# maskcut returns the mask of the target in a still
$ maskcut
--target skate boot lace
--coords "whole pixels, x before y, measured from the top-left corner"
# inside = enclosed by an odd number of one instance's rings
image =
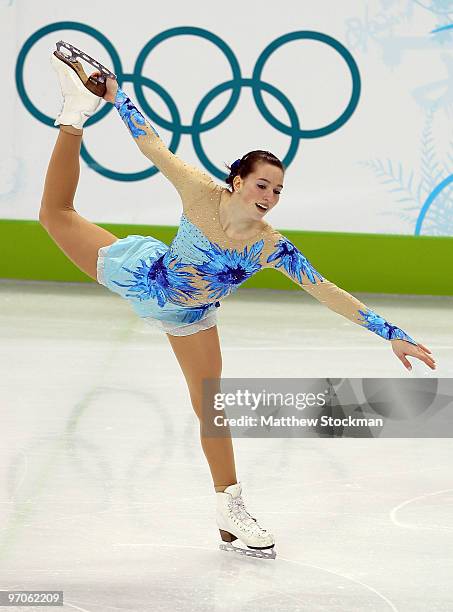
[[[244,502],[241,496],[239,496],[230,500],[228,506],[231,513],[233,517],[233,521],[235,519],[246,525],[246,531],[257,531],[264,536],[267,533],[266,530],[259,525],[254,517],[252,517],[245,507]]]

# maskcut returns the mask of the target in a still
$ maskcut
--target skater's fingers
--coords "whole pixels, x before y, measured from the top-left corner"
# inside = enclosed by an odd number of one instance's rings
[[[425,346],[419,343],[418,346],[424,350],[426,352],[432,354],[432,351],[430,350]]]

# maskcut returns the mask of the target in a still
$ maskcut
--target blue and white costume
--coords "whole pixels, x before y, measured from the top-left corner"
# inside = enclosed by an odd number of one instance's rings
[[[128,299],[136,312],[149,322],[158,324],[161,329],[173,335],[188,335],[216,324],[216,310],[222,299],[238,289],[242,283],[263,268],[276,268],[329,308],[387,340],[401,339],[418,344],[400,328],[389,323],[358,300],[322,276],[292,242],[265,222],[262,231],[247,239],[233,239],[226,235],[219,220],[219,211],[222,199],[231,197],[228,189],[219,185],[207,174],[181,160],[169,150],[152,127],[123,91],[119,87],[114,105],[141,151],[173,184],[181,197],[183,210],[178,231],[170,246],[152,237],[131,235],[99,250],[98,269],[98,281],[113,291]]]

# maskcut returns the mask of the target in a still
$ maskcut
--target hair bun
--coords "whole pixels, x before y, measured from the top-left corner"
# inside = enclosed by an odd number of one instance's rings
[[[231,166],[231,172],[232,174],[236,174],[238,171],[241,163],[241,159],[236,159]]]

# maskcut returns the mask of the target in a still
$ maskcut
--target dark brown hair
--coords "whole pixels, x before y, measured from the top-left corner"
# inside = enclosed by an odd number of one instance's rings
[[[230,166],[226,164],[225,165],[230,172],[225,181],[231,187],[231,191],[233,191],[233,180],[238,174],[241,178],[245,178],[254,171],[255,164],[260,163],[267,163],[275,166],[279,168],[285,173],[285,168],[282,162],[274,155],[270,151],[256,150],[247,153],[242,158],[237,160]]]

